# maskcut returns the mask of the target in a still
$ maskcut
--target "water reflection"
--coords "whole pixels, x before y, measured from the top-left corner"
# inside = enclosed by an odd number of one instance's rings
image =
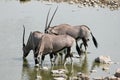
[[[39,68],[33,66],[29,64],[29,63],[26,58],[26,60],[23,60],[22,72],[21,76],[21,80],[49,80],[47,79],[52,80],[54,78],[51,73],[52,69],[53,70],[63,69],[67,71],[66,76],[67,74],[67,80],[68,80],[73,77],[77,75],[78,72],[81,72],[87,74],[89,73],[88,66],[87,55],[83,55],[81,59],[80,58],[80,63],[75,63],[75,62],[72,64],[67,63],[65,66],[61,64],[57,64],[53,66],[47,70],[43,70]],[[78,58],[77,60],[79,60]]]
[[[22,75],[22,79],[20,80],[46,80],[51,78],[50,73],[50,71],[46,71],[39,69],[41,68],[30,66],[29,62],[26,60],[28,59],[24,60],[23,61],[22,73],[21,77]]]
[[[88,67],[89,66],[88,63],[87,53],[83,54],[82,57],[84,59],[81,59],[81,72],[85,73],[86,74],[90,73],[89,72]]]
[[[22,75],[22,80],[34,80],[36,78],[37,74],[37,72],[34,68],[30,67],[30,65],[27,60],[23,60]]]
[[[82,7],[88,7],[86,6],[91,7],[98,7],[105,8],[106,7],[110,9],[111,10],[117,10],[120,6],[120,1],[118,0],[38,0],[36,1],[47,2],[54,3],[52,2],[60,3],[65,2],[69,4],[73,4],[71,5],[75,4],[79,5],[77,6],[81,8]],[[33,0],[20,0],[20,2],[26,2],[31,1]]]

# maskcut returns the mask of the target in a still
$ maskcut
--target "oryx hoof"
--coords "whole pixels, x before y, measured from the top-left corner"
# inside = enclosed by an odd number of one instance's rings
[[[35,64],[35,67],[39,67],[39,64]]]
[[[27,58],[23,56],[23,60],[25,60]]]

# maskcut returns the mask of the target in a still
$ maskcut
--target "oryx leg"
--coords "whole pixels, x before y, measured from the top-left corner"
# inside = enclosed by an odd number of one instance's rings
[[[38,54],[39,53],[34,53],[34,56],[35,66],[39,66]]]
[[[51,53],[49,55],[50,57],[51,65],[55,64],[54,63],[52,59],[53,59],[53,55],[55,54]]]
[[[62,63],[63,57],[63,53],[60,52],[59,54],[61,59],[61,63]],[[67,49],[63,50],[66,51],[66,50]],[[65,52],[65,54],[66,54],[66,53]]]
[[[65,55],[64,62],[65,65],[66,60],[67,57],[70,57],[71,61],[72,62],[73,62],[72,59],[73,55],[69,52],[71,52],[71,47],[68,47],[67,50],[67,54]]]
[[[77,40],[76,41],[76,49],[79,56],[81,55],[81,51],[79,50],[81,50],[78,45]]]
[[[53,62],[55,63],[56,60],[58,55],[57,53],[54,53],[54,57]]]
[[[56,60],[58,55],[54,53],[51,53],[50,55],[50,59],[52,66],[54,64]],[[52,59],[53,57],[54,54],[54,59]]]
[[[45,58],[45,55],[41,55],[41,67],[43,67],[43,62]]]
[[[53,55],[53,54],[51,53],[49,54],[51,63],[54,62],[52,61]]]
[[[83,41],[80,45],[80,50],[82,50]]]
[[[84,38],[82,38],[83,44],[85,48],[85,53],[87,50],[87,45],[88,47],[87,40]]]

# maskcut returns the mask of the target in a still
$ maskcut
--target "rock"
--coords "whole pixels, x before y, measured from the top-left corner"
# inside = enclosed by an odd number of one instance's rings
[[[65,78],[63,80],[67,78],[66,72],[68,72],[64,69],[60,69],[56,70],[51,70],[52,76],[56,78],[53,80],[60,80],[61,78]]]
[[[109,67],[104,67],[101,69],[105,71],[109,70]]]
[[[39,75],[37,75],[35,80],[41,80],[43,78]]]
[[[68,73],[68,71],[64,69],[57,69],[60,71],[66,73]]]
[[[115,62],[113,63],[119,65],[120,63],[119,62]]]
[[[97,77],[93,78],[93,80],[104,80],[104,78],[102,77]]]
[[[116,71],[115,75],[113,76],[120,78],[120,69],[119,67]]]
[[[48,71],[50,69],[47,67],[43,67],[42,70]]]
[[[54,74],[64,74],[68,72],[64,69],[59,69],[57,70],[51,70],[51,73]]]
[[[57,77],[53,78],[53,80],[67,80],[65,78],[61,77]]]
[[[96,62],[107,64],[111,64],[112,62],[111,58],[109,57],[111,56],[100,56],[96,58],[95,61]]]
[[[84,74],[80,72],[77,73],[78,80],[90,80],[88,75]]]
[[[73,76],[75,77],[70,77],[69,80],[80,80],[76,77],[78,76]]]
[[[78,72],[77,75],[78,76],[82,75],[82,73],[80,72]]]
[[[111,77],[105,77],[104,80],[118,80],[117,77],[113,76],[109,76]]]
[[[90,70],[91,73],[96,73],[98,71],[96,70]]]
[[[67,75],[65,74],[52,74],[53,77],[60,77],[67,78]]]
[[[57,70],[52,70],[51,73],[54,74],[58,74],[60,72]]]

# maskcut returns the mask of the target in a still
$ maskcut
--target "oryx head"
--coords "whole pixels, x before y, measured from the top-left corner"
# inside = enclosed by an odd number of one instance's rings
[[[58,35],[59,34],[59,30],[55,27],[57,26],[52,26],[54,27],[49,27],[46,31],[46,33]]]
[[[31,34],[30,34],[27,45],[26,46],[24,40],[25,32],[25,28],[23,24],[24,31],[23,29],[23,49],[22,47],[23,51],[23,58],[27,57],[28,54],[30,50],[30,48],[28,44],[29,44],[29,42]]]

